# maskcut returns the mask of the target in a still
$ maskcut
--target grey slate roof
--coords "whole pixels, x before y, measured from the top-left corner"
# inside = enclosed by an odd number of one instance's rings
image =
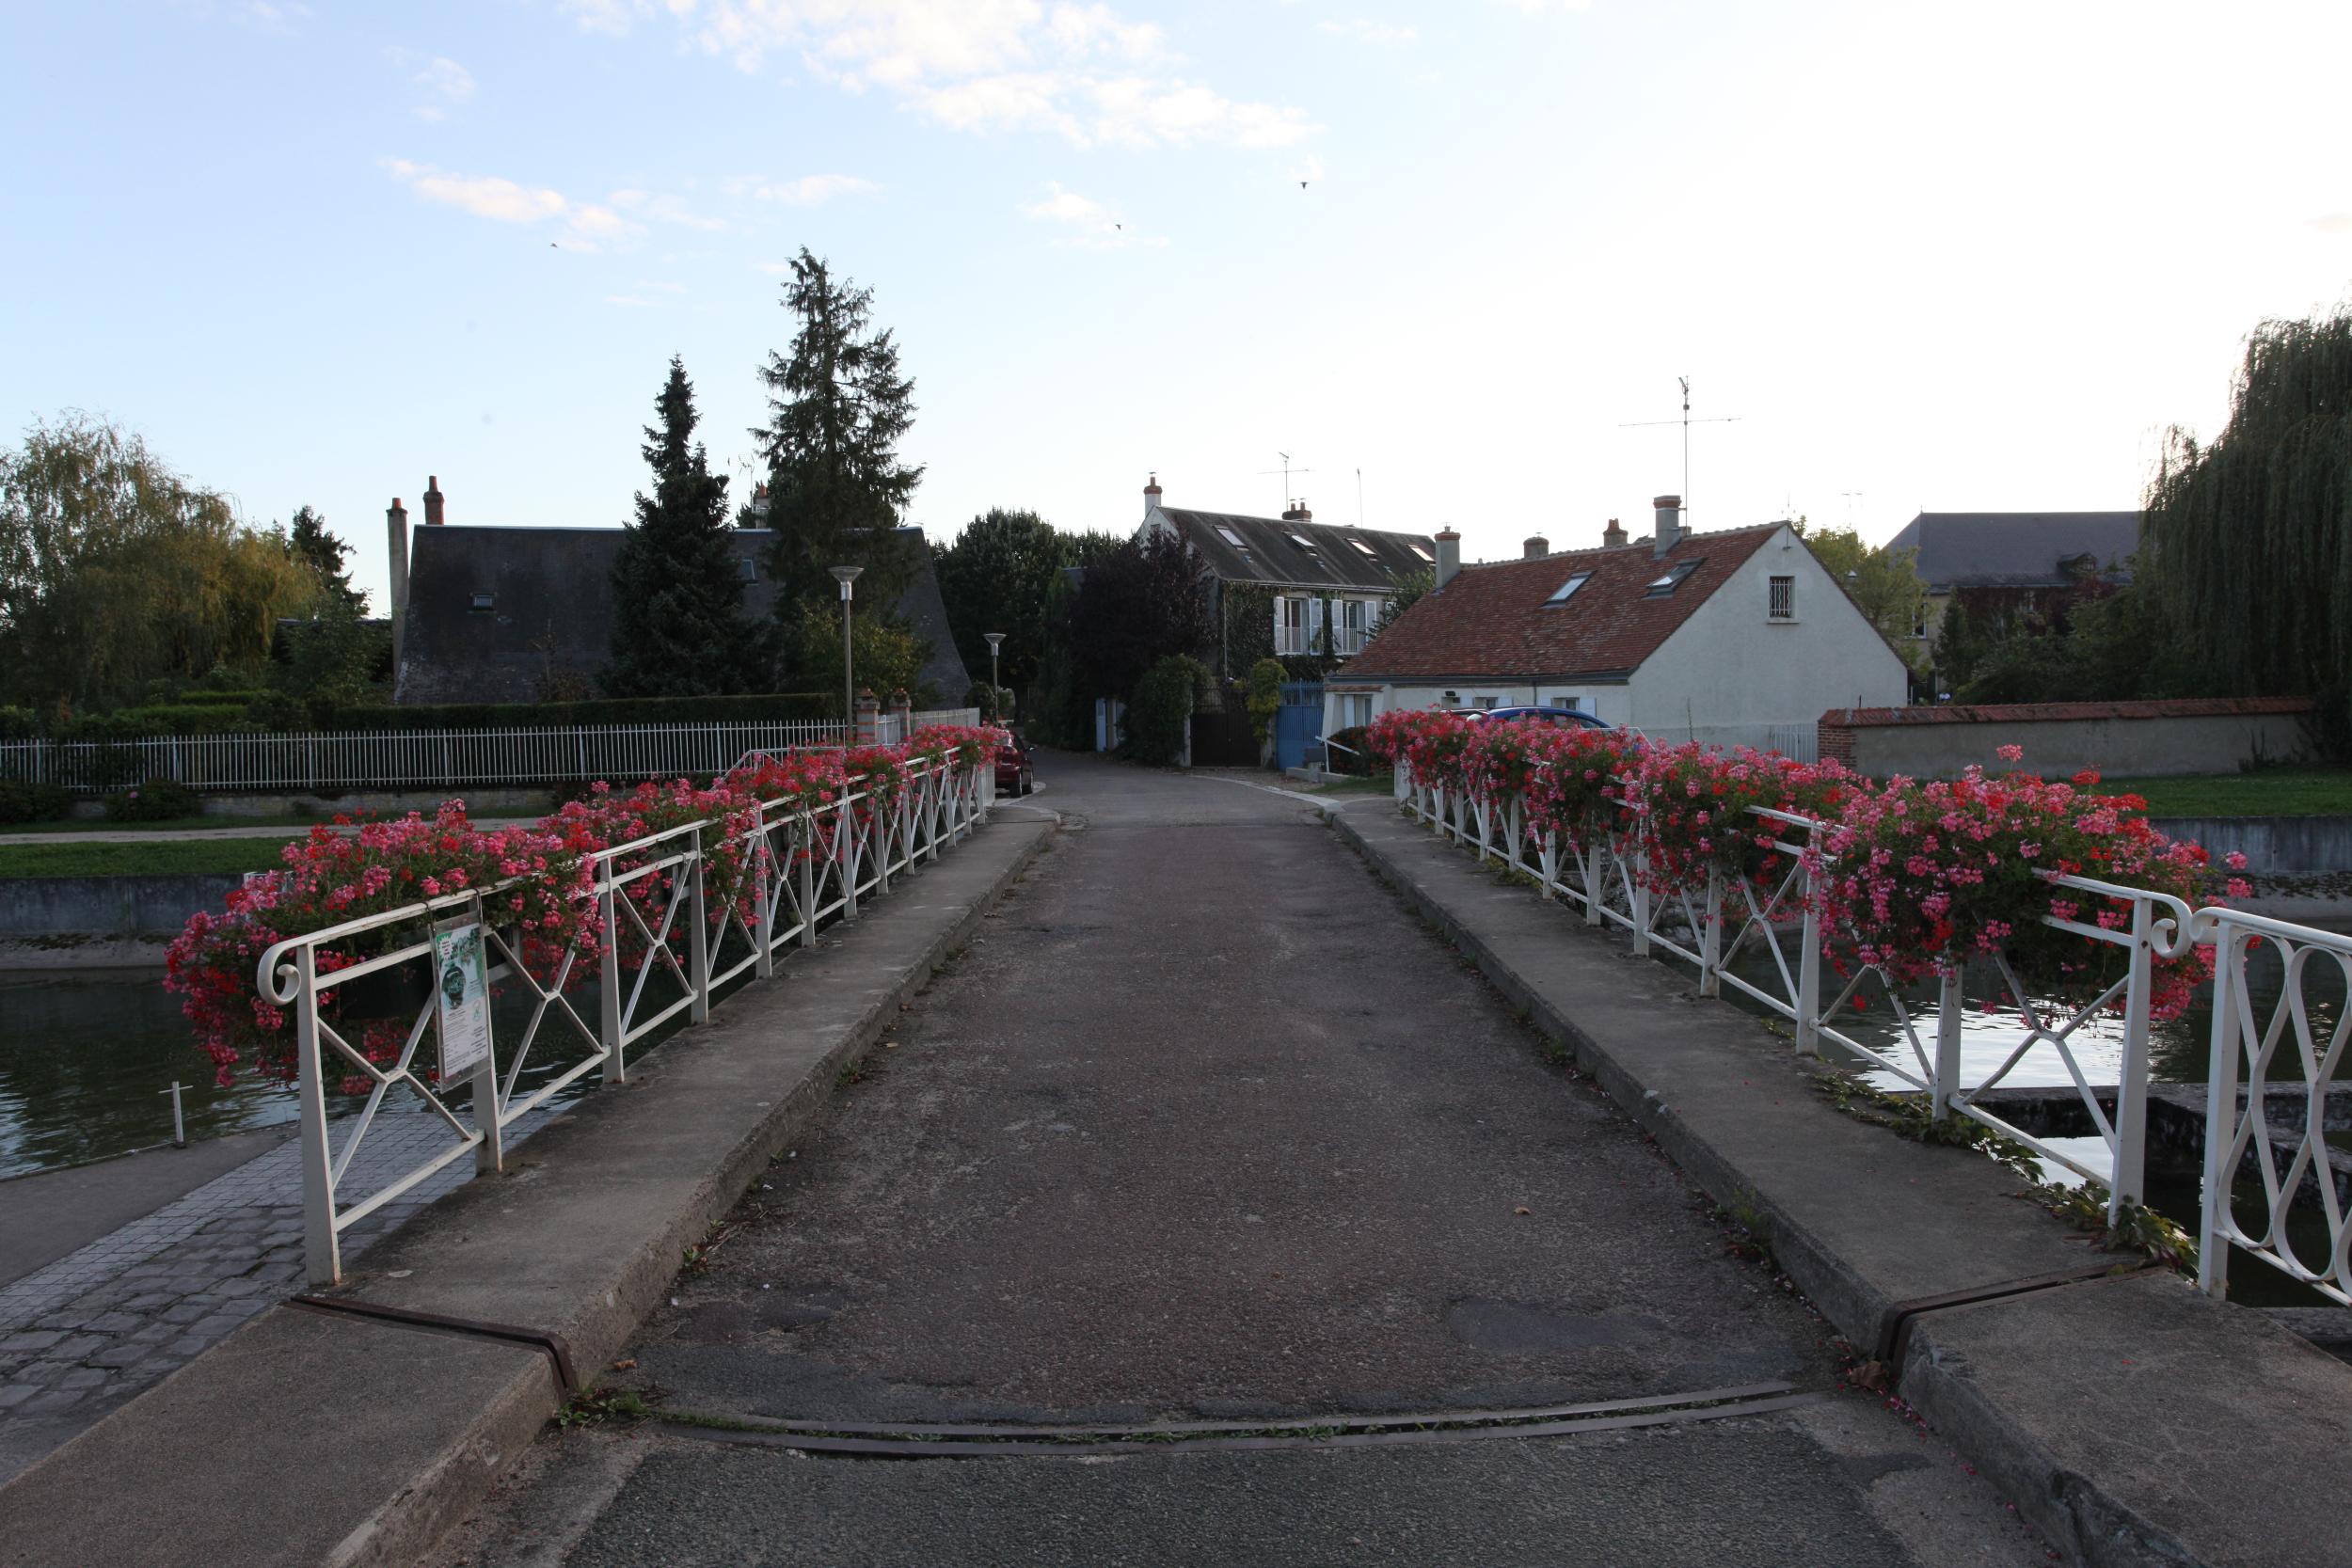
[[[550,667],[592,680],[610,657],[611,571],[624,530],[613,528],[421,525],[410,530],[409,593],[402,623],[402,651],[394,701],[402,703],[490,703],[532,701]],[[960,704],[971,683],[956,649],[921,529],[901,528],[897,534],[918,557],[918,571],[896,608],[916,636],[932,645],[924,676],[945,704]],[[759,575],[745,582],[745,609],[762,618],[773,612],[774,589],[761,563],[773,536],[768,530],[736,530],[730,536],[739,559]],[[471,609],[476,594],[491,595],[490,610]]]
[[[2103,574],[2137,550],[2141,512],[1921,513],[1890,542],[1890,548],[1917,548],[1916,570],[1935,592],[1961,587],[2061,587],[2074,579],[2059,566],[2061,562],[2090,556]]]
[[[1219,580],[1342,590],[1384,591],[1407,575],[1434,570],[1435,546],[1432,536],[1164,507],[1156,510],[1194,546],[1199,558]],[[1224,535],[1227,530],[1243,542],[1238,547]],[[1350,541],[1360,541],[1372,553],[1358,549]]]

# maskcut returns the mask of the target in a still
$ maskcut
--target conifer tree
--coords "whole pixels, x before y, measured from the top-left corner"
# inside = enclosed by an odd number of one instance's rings
[[[609,695],[628,697],[737,694],[766,689],[771,683],[771,628],[743,611],[743,581],[727,513],[725,476],[711,472],[704,446],[691,441],[697,420],[683,360],[675,356],[657,404],[659,424],[645,429],[644,457],[654,475],[653,491],[635,497],[636,519],[628,529],[612,565],[612,657],[599,681]]]
[[[295,511],[288,530],[288,548],[295,558],[308,563],[318,577],[328,600],[321,610],[356,615],[365,612],[366,595],[351,586],[346,561],[354,548],[327,531],[325,518],[307,503]]]
[[[893,334],[870,328],[871,292],[838,278],[804,247],[793,262],[783,303],[800,323],[788,353],[771,354],[760,375],[770,391],[771,420],[754,431],[769,467],[770,526],[776,531],[770,562],[778,587],[776,615],[789,626],[806,607],[837,601],[830,566],[857,565],[866,569],[856,587],[860,604],[894,608],[917,562],[892,535],[924,470],[899,462],[896,446],[913,423],[912,380],[901,376]]]

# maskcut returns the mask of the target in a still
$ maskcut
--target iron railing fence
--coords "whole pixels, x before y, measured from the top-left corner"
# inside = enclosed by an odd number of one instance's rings
[[[2122,918],[2112,927],[2047,914],[2044,926],[2125,951],[2122,975],[2082,1006],[2058,1007],[2026,985],[2005,957],[1995,958],[2004,1014],[2011,1007],[2024,1025],[1992,1065],[1969,1068],[1961,1051],[1966,1014],[1960,974],[1940,979],[1931,1038],[1884,968],[1852,961],[1834,994],[1824,986],[1820,880],[1834,863],[1826,848],[1829,824],[1786,812],[1756,810],[1774,825],[1787,869],[1764,886],[1713,873],[1702,886],[1658,888],[1633,824],[1583,844],[1529,827],[1523,800],[1481,803],[1419,782],[1400,765],[1393,790],[1402,809],[1446,838],[1535,879],[1544,898],[1564,898],[1591,924],[1626,929],[1638,955],[1660,950],[1696,968],[1702,995],[1732,987],[1794,1024],[1797,1050],[1818,1056],[1824,1041],[1925,1095],[1936,1118],[1963,1115],[2026,1145],[2042,1158],[2107,1188],[2109,1219],[2144,1199],[2154,965],[2211,942],[2216,959],[2201,1255],[2204,1287],[2222,1294],[2233,1245],[2337,1300],[2352,1304],[2352,1158],[2330,1159],[2326,1135],[2337,1067],[2352,1038],[2352,937],[2214,907],[2197,910],[2166,894],[2043,871],[2044,881],[2100,898]],[[2018,1127],[1981,1101],[2039,1048],[2058,1061],[2107,1154],[2104,1168]],[[2257,1019],[2248,977],[2249,954],[2266,941],[2283,966],[2284,989],[2265,1018]],[[1884,1007],[1896,1022],[1900,1050],[1874,1049],[1844,1026],[1866,1000]],[[2121,1017],[2121,1041],[2112,1085],[2086,1064],[2084,1050],[2099,1021]],[[2259,1214],[2242,1222],[2232,1203],[2232,1180],[2249,1170],[2260,1180]],[[2268,1096],[2293,1100],[2286,1120],[2300,1127],[2281,1166]],[[1753,944],[1772,960],[1759,985],[1733,968]],[[2309,1205],[2315,1200],[2325,1240],[2310,1230]]]
[[[731,840],[725,820],[687,823],[592,855],[588,897],[598,903],[599,931],[556,954],[534,950],[524,933],[496,924],[496,898],[519,878],[285,938],[263,952],[256,968],[260,998],[292,1012],[297,1058],[307,1265],[313,1285],[340,1280],[342,1239],[350,1227],[471,1151],[482,1172],[501,1170],[509,1129],[591,1071],[610,1085],[625,1081],[630,1048],[679,1015],[706,1022],[717,989],[749,973],[767,979],[791,951],[812,945],[819,928],[857,918],[862,904],[890,892],[892,881],[982,826],[993,802],[993,766],[948,762],[916,766],[895,790],[867,785],[812,811],[779,801],[761,802]],[[484,927],[493,985],[522,990],[530,1020],[474,1067],[462,1084],[440,1083],[418,1053],[436,1025],[432,919],[469,914]],[[354,1165],[389,1093],[398,1087],[447,1130],[441,1144],[405,1166],[363,1161],[371,1190],[358,1193]],[[378,975],[398,985],[411,982],[390,1016],[404,1023],[388,1064],[372,1058],[335,1000],[356,982]],[[725,844],[749,852],[750,882],[742,896],[720,909],[707,897],[711,852]],[[427,934],[358,963],[323,971],[319,955],[396,927]],[[366,1099],[356,1116],[329,1122],[326,1097],[330,1076],[364,1086]],[[524,1069],[537,1056],[580,1054],[526,1090]],[[576,1003],[593,968],[597,997],[593,1024]]]
[[[802,721],[731,721],[696,723],[473,729],[166,736],[108,742],[0,742],[0,778],[58,784],[77,794],[100,794],[157,779],[170,779],[199,791],[278,791],[334,795],[376,788],[445,788],[716,775],[748,752],[840,747],[846,732],[839,724]]]
[[[957,709],[914,711],[902,723],[895,713],[886,710],[877,716],[877,742],[889,745],[903,744],[914,732],[936,724],[977,726],[981,722],[980,710],[975,706]]]

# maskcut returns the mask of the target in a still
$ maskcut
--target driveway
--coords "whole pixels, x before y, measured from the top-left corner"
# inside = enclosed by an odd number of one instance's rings
[[[481,1564],[1377,1561],[1907,1564],[2042,1562],[2044,1549],[1945,1449],[1870,1396],[1841,1389],[1842,1347],[1594,1088],[1571,1077],[1461,959],[1406,912],[1302,803],[1258,775],[1178,775],[1043,752],[1041,795],[999,809],[1060,813],[1057,843],[688,1271],[609,1383],[637,1390],[682,1423],[609,1421],[553,1435],[445,1559]],[[807,1448],[953,1441],[971,1426],[1027,1428],[1056,1450],[892,1460]],[[1171,1451],[1134,1441],[1134,1430],[1189,1423],[1205,1449]]]

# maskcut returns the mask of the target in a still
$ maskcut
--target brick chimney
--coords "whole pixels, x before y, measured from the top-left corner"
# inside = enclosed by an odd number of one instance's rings
[[[1677,495],[1654,497],[1656,529],[1653,544],[1653,556],[1662,557],[1672,549],[1682,536],[1681,515],[1681,498]]]
[[[1161,505],[1162,488],[1158,485],[1155,472],[1149,476],[1147,484],[1144,490],[1145,515],[1148,521],[1151,513]]]
[[[427,488],[423,497],[425,512],[424,520],[427,526],[442,526],[444,522],[444,498],[437,485],[437,476],[429,476]]]
[[[387,523],[389,600],[389,616],[392,631],[395,679],[398,673],[403,639],[403,626],[408,594],[408,548],[407,514],[401,499],[394,497],[386,514]]]
[[[1539,560],[1547,558],[1549,553],[1548,538],[1539,534],[1526,538],[1523,544],[1523,560]]]
[[[1615,547],[1624,546],[1628,540],[1628,536],[1618,518],[1613,517],[1609,520],[1603,535],[1603,547]]]
[[[1312,515],[1302,499],[1295,499],[1291,507],[1282,512],[1281,519],[1285,521],[1301,522],[1311,522]]]
[[[1435,567],[1435,586],[1441,590],[1460,570],[1460,534],[1449,526],[1442,529],[1434,536],[1437,557]]]

